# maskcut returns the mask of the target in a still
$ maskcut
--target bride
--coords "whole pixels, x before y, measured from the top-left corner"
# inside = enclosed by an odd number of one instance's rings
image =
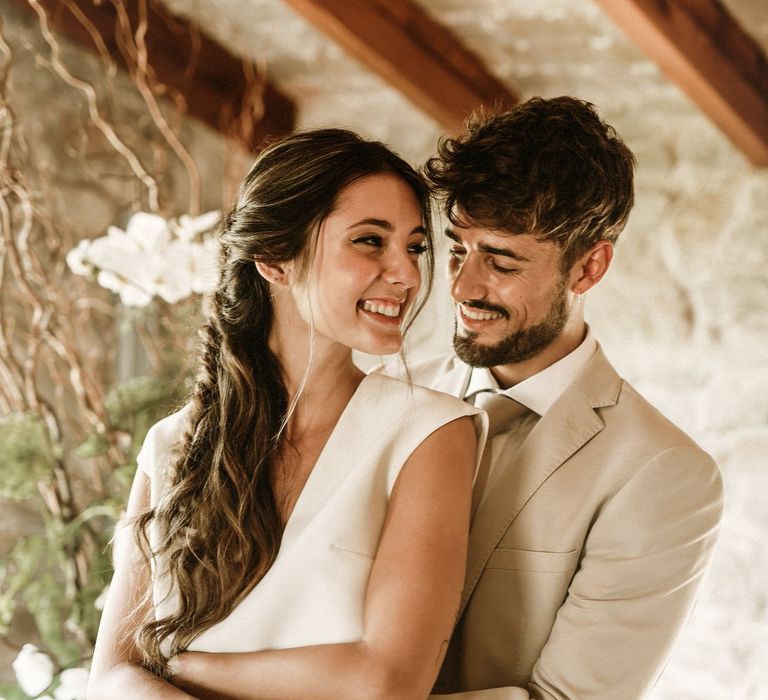
[[[378,374],[364,375],[352,362],[352,349],[381,356],[400,351],[403,333],[423,300],[421,275],[431,275],[432,257],[428,191],[413,169],[381,144],[342,130],[326,129],[295,134],[270,146],[258,157],[220,231],[220,278],[204,333],[199,375],[188,405],[151,428],[138,459],[139,466],[126,510],[131,527],[119,528],[114,545],[115,572],[99,629],[88,692],[88,698],[330,698],[426,698],[438,673],[457,612],[464,575],[472,478],[477,459],[476,410],[456,399]]]

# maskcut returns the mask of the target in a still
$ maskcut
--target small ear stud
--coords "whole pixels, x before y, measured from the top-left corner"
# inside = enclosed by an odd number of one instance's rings
[[[272,284],[284,285],[288,279],[285,271],[263,263],[255,261],[256,268],[263,279]]]

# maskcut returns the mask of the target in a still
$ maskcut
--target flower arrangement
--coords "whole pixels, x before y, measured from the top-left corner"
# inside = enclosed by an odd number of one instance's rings
[[[157,296],[172,305],[195,294],[204,294],[212,290],[217,278],[217,245],[212,237],[201,239],[201,235],[211,230],[220,219],[220,212],[212,211],[196,217],[182,216],[177,219],[167,219],[155,214],[140,212],[133,215],[124,230],[111,225],[104,237],[82,241],[66,256],[67,264],[74,273],[94,277],[100,285],[118,294],[123,305],[134,307],[145,307]]]
[[[110,579],[109,538],[122,512],[135,468],[135,456],[150,425],[181,400],[180,383],[166,378],[137,377],[113,388],[105,399],[108,421],[105,432],[94,432],[71,453],[52,443],[44,425],[35,416],[14,414],[0,419],[0,451],[3,455],[3,481],[0,485],[0,498],[21,503],[37,502],[42,524],[41,530],[20,539],[0,560],[0,636],[7,633],[18,610],[31,616],[40,646],[24,643],[12,665],[16,684],[0,683],[0,697],[6,700],[21,700],[29,697],[58,700],[84,700],[89,663],[105,593]],[[81,502],[69,497],[78,467],[91,465],[103,483]]]
[[[85,700],[89,675],[89,671],[85,668],[80,667],[67,669],[61,672],[58,679],[58,683],[53,691],[53,696],[41,694],[52,685],[55,673],[55,665],[49,656],[31,644],[26,643],[13,663],[13,667],[19,686],[28,696],[37,698],[41,700]]]
[[[43,700],[84,700],[88,677],[88,667],[105,592],[110,579],[109,538],[122,512],[135,468],[135,458],[148,428],[182,400],[187,372],[182,360],[189,354],[177,351],[190,315],[199,313],[199,304],[182,304],[183,300],[199,301],[199,296],[212,290],[217,278],[217,247],[213,238],[207,235],[221,217],[216,211],[199,216],[167,219],[142,211],[131,216],[124,230],[112,225],[103,237],[81,241],[65,255],[70,272],[90,278],[118,295],[121,305],[136,308],[145,319],[162,316],[164,325],[156,326],[145,340],[159,346],[158,374],[134,377],[108,390],[97,402],[102,414],[92,422],[91,432],[73,449],[65,449],[59,415],[48,417],[29,411],[15,411],[0,418],[0,451],[3,455],[3,479],[0,483],[0,498],[22,504],[37,503],[42,525],[41,530],[23,538],[0,557],[0,636],[7,633],[18,610],[31,614],[39,643],[24,643],[12,664],[16,684],[0,683],[0,700],[20,700],[31,697]],[[76,482],[84,468],[92,471],[97,488],[81,489]]]
[[[92,57],[60,43],[47,11],[35,4],[31,24],[15,13],[3,11],[0,26],[0,95],[2,131],[0,142],[0,507],[4,528],[0,534],[0,659],[0,700],[83,698],[104,593],[112,576],[108,541],[125,505],[138,451],[149,426],[178,406],[187,392],[201,312],[200,295],[210,291],[216,279],[216,243],[209,233],[220,217],[217,211],[197,215],[229,199],[248,157],[235,145],[257,120],[261,80],[254,72],[241,114],[231,114],[231,141],[196,128],[186,118],[186,102],[160,81],[148,61],[145,38],[152,30],[145,17],[126,18],[104,42],[117,44],[128,71],[116,73],[110,56]],[[93,38],[101,30],[80,12],[77,18]],[[188,147],[192,142],[205,165],[205,192],[197,161]],[[190,216],[164,217],[171,210],[190,211]],[[97,237],[103,222],[119,222]],[[196,57],[190,56],[189,74],[196,70]],[[121,217],[126,208],[135,213],[126,220]]]

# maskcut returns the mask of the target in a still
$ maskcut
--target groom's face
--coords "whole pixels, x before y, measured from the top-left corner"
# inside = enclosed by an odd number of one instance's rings
[[[455,304],[455,327],[454,346],[458,357],[472,366],[490,367],[524,361],[533,357],[553,343],[561,334],[568,318],[568,275],[561,270],[561,249],[557,244],[539,239],[531,234],[513,235],[468,224],[452,227],[445,232],[451,242],[449,268],[451,295]]]

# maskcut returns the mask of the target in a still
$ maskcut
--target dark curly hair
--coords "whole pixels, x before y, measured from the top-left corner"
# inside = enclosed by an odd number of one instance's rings
[[[613,129],[601,120],[592,103],[564,96],[551,99],[535,97],[507,111],[488,114],[481,109],[469,119],[465,133],[457,138],[443,138],[439,144],[438,155],[427,162],[424,172],[434,191],[444,202],[448,217],[456,225],[467,219],[477,225],[513,234],[532,233],[561,245],[563,253],[563,269],[568,269],[579,255],[601,240],[615,242],[625,224],[634,202],[633,185],[635,158]]]

